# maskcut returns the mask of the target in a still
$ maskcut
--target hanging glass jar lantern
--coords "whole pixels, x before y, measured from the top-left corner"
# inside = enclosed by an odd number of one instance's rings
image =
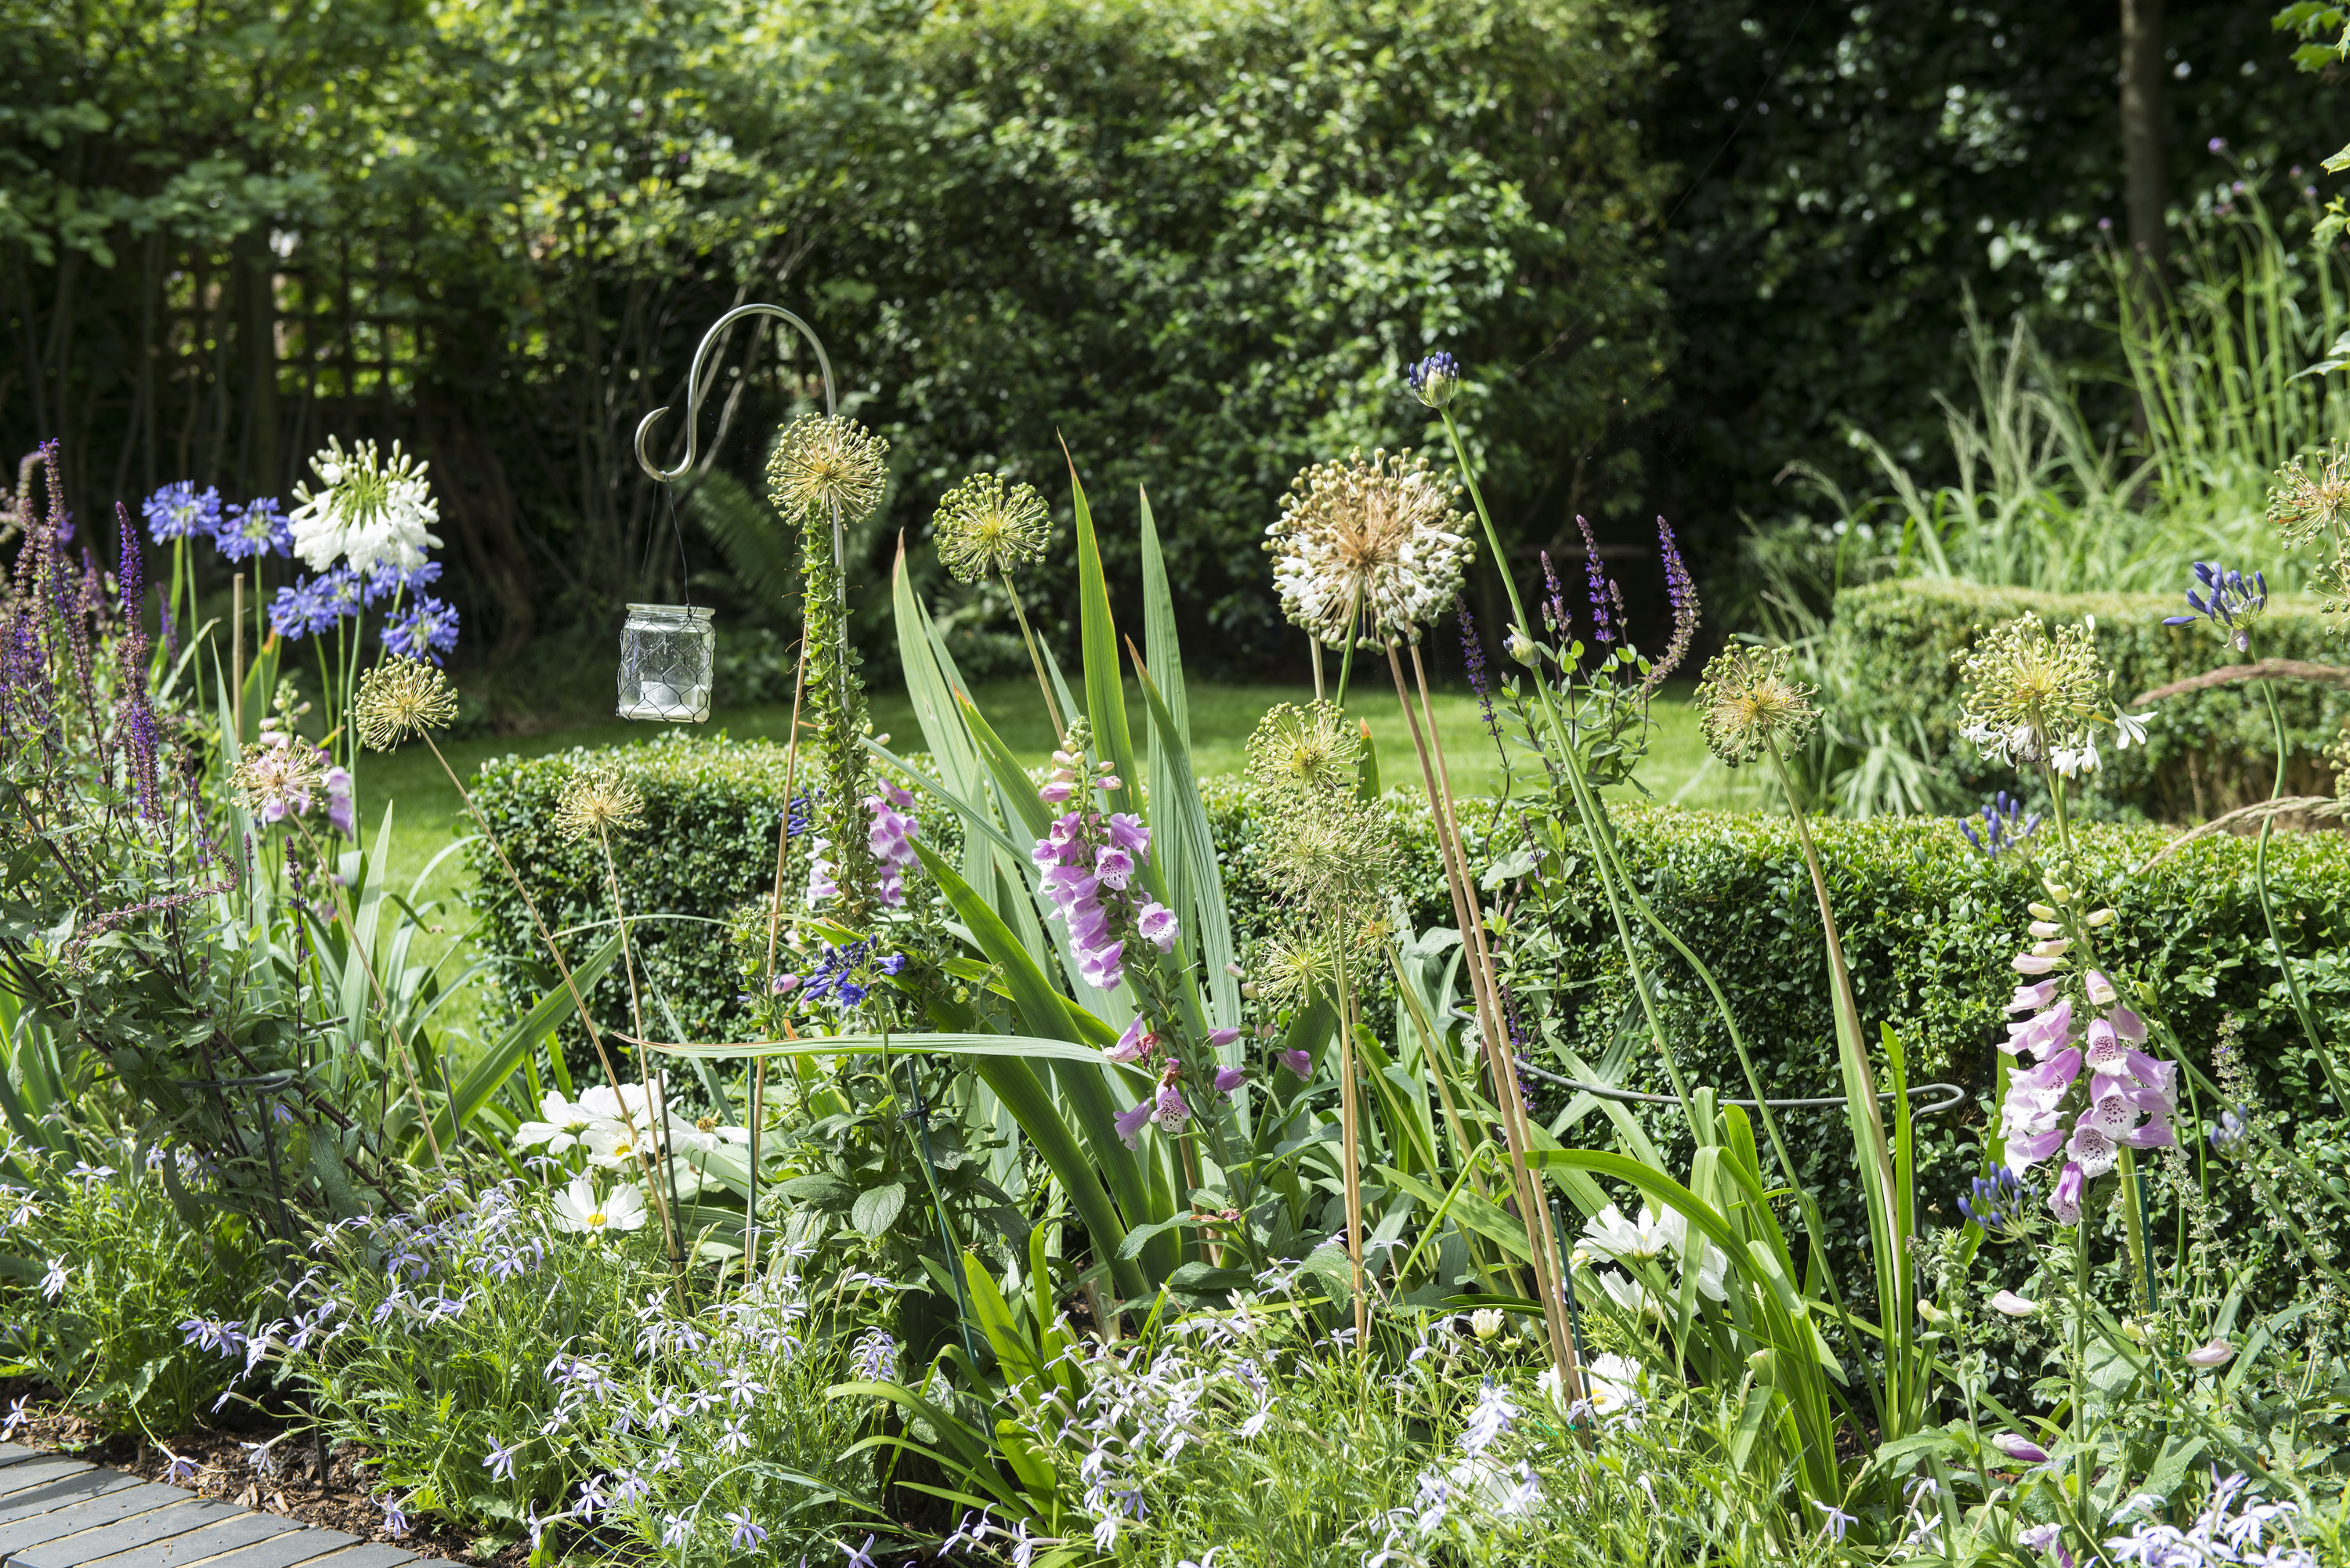
[[[709,717],[714,682],[715,627],[711,608],[689,605],[631,604],[622,630],[617,712],[623,719],[700,723]],[[696,421],[709,387],[703,376],[704,366],[725,329],[746,315],[774,316],[795,327],[813,348],[821,373],[827,417],[837,414],[835,379],[824,348],[811,327],[795,314],[773,305],[753,303],[730,309],[710,327],[696,350],[688,373],[688,446],[684,457],[675,468],[663,471],[648,453],[648,442],[655,424],[669,411],[665,406],[652,410],[639,423],[634,448],[641,469],[664,486],[671,486],[693,469],[697,452]],[[669,510],[674,525],[674,498]]]
[[[630,604],[622,633],[617,713],[625,719],[700,723],[708,719],[713,678],[715,634],[712,610],[705,607]]]

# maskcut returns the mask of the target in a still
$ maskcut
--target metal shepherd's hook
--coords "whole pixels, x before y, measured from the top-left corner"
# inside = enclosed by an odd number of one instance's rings
[[[736,320],[753,315],[775,316],[797,329],[814,351],[822,378],[827,417],[837,416],[837,387],[828,357],[818,336],[804,319],[779,306],[753,302],[728,310],[707,329],[695,352],[688,370],[687,450],[676,468],[663,471],[647,450],[655,425],[670,411],[668,406],[657,408],[644,417],[635,432],[634,453],[644,472],[664,485],[672,484],[692,470],[698,452],[697,428],[700,410],[710,389],[702,371],[723,333]],[[837,506],[832,510],[836,571],[845,600],[845,544],[842,522]]]

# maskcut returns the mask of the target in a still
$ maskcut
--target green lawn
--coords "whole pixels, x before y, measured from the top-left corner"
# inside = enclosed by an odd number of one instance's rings
[[[459,898],[469,880],[461,854],[443,854],[468,828],[459,796],[427,748],[412,743],[388,756],[367,755],[360,763],[359,792],[370,846],[388,806],[393,815],[390,867],[395,890],[406,894],[428,867],[416,901],[441,900],[439,940],[452,946],[462,940],[468,921]],[[1750,780],[1727,774],[1706,753],[1684,688],[1659,697],[1651,711],[1658,727],[1639,779],[1653,796],[1694,807],[1739,810],[1755,803]],[[1310,701],[1310,687],[1193,684],[1189,692],[1194,765],[1203,776],[1241,771],[1247,735],[1274,702]],[[1465,692],[1438,696],[1435,710],[1456,793],[1488,794],[1501,783],[1501,753],[1482,725],[1474,698]],[[610,719],[524,738],[452,741],[442,747],[452,766],[469,781],[483,761],[509,754],[539,755],[577,745],[608,745],[650,738],[656,727]],[[1024,763],[1045,763],[1055,739],[1034,682],[1008,681],[978,687],[974,696],[999,732]],[[1369,721],[1385,783],[1418,792],[1417,762],[1403,718],[1391,694],[1365,693],[1354,709]],[[727,708],[721,704],[702,732],[784,742],[791,721],[788,706]],[[923,739],[903,696],[881,695],[871,701],[875,729],[896,750],[921,749]],[[467,1023],[473,1010],[460,1005],[443,1022]],[[1133,712],[1141,711],[1139,694],[1129,690]]]

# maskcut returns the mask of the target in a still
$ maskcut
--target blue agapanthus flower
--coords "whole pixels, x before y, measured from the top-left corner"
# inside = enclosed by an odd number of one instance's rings
[[[2268,595],[2263,573],[2256,571],[2249,580],[2238,570],[2224,568],[2216,563],[2196,562],[2192,572],[2204,591],[2200,594],[2190,588],[2185,597],[2194,614],[2167,617],[2162,624],[2180,628],[2206,618],[2240,652],[2249,652],[2251,626],[2265,610]]]
[[[439,580],[442,569],[440,562],[426,560],[413,569],[403,573],[389,566],[381,566],[367,574],[362,585],[362,600],[369,607],[388,597],[414,598],[420,597],[424,588]]]
[[[214,535],[222,516],[222,501],[216,487],[198,492],[189,481],[166,484],[148,498],[141,507],[152,537],[158,544],[185,538]]]
[[[1979,835],[1971,821],[1960,819],[1961,829],[1974,848],[1987,859],[1995,860],[2024,850],[2042,822],[2038,814],[2026,814],[2021,802],[2002,791],[1981,808],[1982,830]]]
[[[264,555],[289,556],[292,543],[291,527],[276,498],[263,497],[240,505],[230,505],[212,532],[220,553],[230,561],[242,561]]]
[[[1447,352],[1438,351],[1407,368],[1407,378],[1411,393],[1429,408],[1441,410],[1451,401],[1457,391],[1460,379],[1460,368],[1454,357]]]
[[[316,577],[305,578],[278,590],[270,607],[270,620],[274,631],[290,640],[329,631],[361,608],[361,588],[357,574],[344,566]]]
[[[441,663],[444,655],[453,650],[459,633],[459,615],[455,608],[438,597],[427,597],[414,601],[408,608],[392,616],[384,623],[383,639],[387,649],[400,657]]]

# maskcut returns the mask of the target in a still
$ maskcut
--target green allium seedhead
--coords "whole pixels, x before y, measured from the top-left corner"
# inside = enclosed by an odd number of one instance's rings
[[[802,609],[807,663],[802,734],[801,787],[810,799],[813,856],[827,867],[812,877],[811,888],[828,879],[835,891],[825,898],[826,912],[854,929],[862,929],[878,906],[878,867],[869,843],[867,796],[872,793],[863,742],[869,725],[858,655],[847,636],[847,617],[831,501],[841,498],[843,516],[859,515],[879,498],[881,443],[847,421],[801,419],[785,431],[770,466],[771,498],[780,511],[801,521]],[[860,479],[842,453],[869,457],[870,472]]]
[[[1033,486],[1022,483],[1007,487],[1000,474],[973,474],[943,496],[932,521],[939,556],[958,582],[975,585],[993,571],[1005,576],[1043,557],[1051,534],[1051,519],[1045,502]]]
[[[772,503],[787,519],[828,513],[836,506],[844,524],[863,519],[879,504],[886,483],[888,441],[845,417],[806,415],[785,428],[771,456],[767,474]]]
[[[1396,870],[1396,851],[1386,816],[1377,802],[1362,800],[1357,788],[1360,740],[1339,709],[1319,699],[1304,710],[1282,703],[1268,712],[1248,742],[1247,792],[1265,868],[1283,895],[1312,913],[1318,929],[1350,931],[1380,920],[1385,892]]]
[[[2314,476],[2298,457],[2276,472],[2267,510],[2268,519],[2278,526],[2287,546],[2318,544],[2325,554],[2312,576],[2329,597],[2328,609],[2337,615],[2350,609],[2350,443],[2335,441],[2321,455]]]
[[[1800,745],[1817,722],[1818,714],[1811,701],[1817,690],[1788,676],[1789,649],[1732,643],[1708,664],[1695,694],[1703,735],[1711,751],[1728,766],[1735,767],[1763,754],[1774,742],[1782,752]]]
[[[1960,732],[1986,754],[2016,766],[2059,763],[2091,744],[2096,724],[2107,722],[2109,676],[2098,655],[2091,625],[2066,624],[2051,634],[2035,614],[2027,611],[1980,638],[1973,648],[1953,655],[1963,686]]]

